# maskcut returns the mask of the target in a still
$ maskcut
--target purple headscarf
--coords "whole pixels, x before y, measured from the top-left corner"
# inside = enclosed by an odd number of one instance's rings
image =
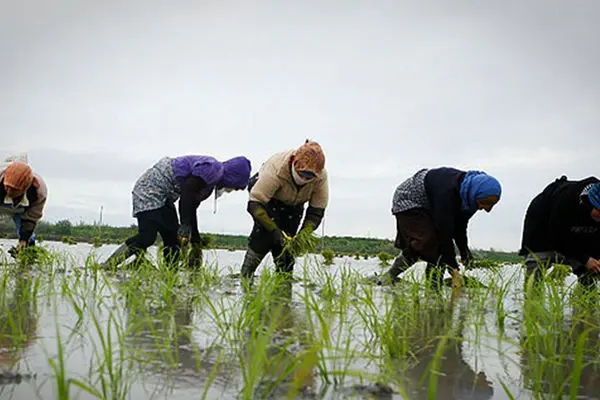
[[[197,176],[203,179],[208,186],[213,186],[220,182],[223,177],[224,169],[223,164],[211,156],[191,155],[187,155],[185,156],[177,157],[172,160],[172,165],[176,178],[181,182],[187,177],[191,175]]]
[[[251,170],[251,162],[246,157],[240,156],[226,161],[222,163],[223,167],[223,175],[220,183],[223,187],[241,190],[247,187]]]

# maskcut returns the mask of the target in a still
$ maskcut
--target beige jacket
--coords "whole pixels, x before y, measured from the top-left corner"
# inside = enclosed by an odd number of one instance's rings
[[[319,177],[308,183],[302,186],[297,186],[291,177],[289,162],[295,150],[289,150],[289,151],[278,153],[270,157],[260,168],[257,181],[250,191],[250,201],[256,201],[266,205],[271,199],[275,199],[289,205],[297,205],[309,202],[310,206],[317,208],[326,208],[328,204],[329,196],[328,178],[326,169],[323,169]]]
[[[42,218],[44,208],[47,198],[47,188],[43,179],[38,175],[34,173],[34,186],[36,194],[35,199],[31,199],[26,195],[22,202],[15,206],[14,206],[7,200],[3,185],[0,189],[1,196],[0,201],[0,213],[4,213],[10,215],[21,214],[23,220],[37,222]],[[0,182],[3,182],[5,172],[3,169],[0,173]]]

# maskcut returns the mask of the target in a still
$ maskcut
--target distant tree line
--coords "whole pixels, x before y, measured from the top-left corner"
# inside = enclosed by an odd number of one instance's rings
[[[81,222],[74,224],[68,220],[62,220],[55,223],[40,221],[36,230],[37,236],[42,240],[61,241],[68,243],[87,242],[99,246],[103,244],[119,244],[129,237],[137,233],[137,226],[133,224],[127,227],[116,227],[104,225],[88,224]],[[362,256],[376,256],[382,253],[397,255],[399,251],[394,246],[392,240],[344,236],[326,236],[319,238],[319,245],[316,250],[320,252],[327,250],[332,251],[335,255]],[[202,241],[205,248],[217,248],[235,250],[244,250],[247,245],[247,236],[241,235],[231,235],[208,233],[202,233]],[[472,250],[476,256],[498,262],[520,262],[521,258],[514,252],[502,252],[491,249],[489,250]],[[16,238],[16,234],[14,224],[11,219],[0,215],[0,234],[5,238]]]

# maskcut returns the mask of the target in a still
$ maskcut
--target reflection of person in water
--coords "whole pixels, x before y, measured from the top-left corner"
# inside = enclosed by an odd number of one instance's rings
[[[141,359],[142,369],[146,365],[158,368],[152,368],[152,372],[164,378],[175,378],[180,385],[189,376],[199,377],[208,371],[201,371],[199,367],[208,368],[209,373],[212,366],[204,366],[204,360],[198,360],[198,350],[191,338],[193,309],[190,299],[184,301],[174,296],[171,302],[172,306],[165,306],[164,308],[152,309],[148,308],[148,292],[144,296],[128,294],[125,303],[128,310],[127,327],[128,335],[127,342],[129,351],[134,352],[134,359]]]
[[[32,278],[23,274],[15,276],[14,289],[11,297],[8,293],[3,294],[9,301],[0,303],[0,365],[11,370],[20,359],[22,352],[33,344],[37,331],[37,298],[33,296],[32,285]]]
[[[257,387],[257,396],[262,397],[266,395],[270,398],[284,398],[294,391],[299,394],[311,395],[315,385],[315,365],[302,366],[301,361],[305,358],[303,354],[307,349],[308,344],[306,341],[308,337],[306,326],[304,326],[296,308],[292,305],[292,281],[285,275],[275,276],[268,285],[274,285],[269,296],[271,300],[263,303],[259,322],[262,326],[250,325],[247,340],[242,347],[250,350],[245,354],[249,357],[255,347],[256,332],[259,330],[267,335],[271,335],[269,344],[263,356],[259,351],[255,356],[264,357],[263,368],[261,375],[263,379]],[[257,296],[252,293],[247,293],[247,296]],[[279,382],[274,388],[273,382]],[[249,358],[248,363],[253,362]]]
[[[411,394],[411,398],[420,399],[427,399],[431,377],[437,380],[437,393],[444,395],[436,398],[468,400],[476,400],[490,399],[493,395],[493,389],[484,372],[475,373],[469,364],[464,361],[462,351],[462,332],[464,327],[465,317],[464,313],[459,309],[458,321],[454,325],[453,316],[454,302],[442,304],[424,304],[421,309],[406,313],[406,305],[401,305],[394,299],[398,316],[397,320],[404,331],[409,326],[409,331],[401,334],[409,337],[409,348],[415,360],[408,360],[412,365],[404,373],[406,392]],[[436,361],[436,353],[443,340],[447,340],[441,358]],[[401,319],[412,319],[404,324]]]
[[[538,314],[530,316],[524,315],[524,322],[521,326],[520,344],[522,349],[520,357],[524,388],[533,392],[538,397],[560,398],[571,394],[573,378],[579,376],[577,398],[599,398],[600,388],[600,371],[597,360],[598,349],[600,345],[600,316],[597,309],[588,304],[597,304],[600,299],[597,292],[592,294],[588,292],[584,301],[578,300],[573,301],[573,310],[570,316],[562,315],[558,321],[543,321],[544,310]],[[524,304],[524,314],[529,308],[545,304],[537,299],[530,299],[535,305]],[[579,287],[574,293],[573,298],[577,299],[577,290],[585,291],[585,287]],[[578,340],[583,340],[583,346],[578,350]],[[576,362],[577,358],[582,358],[581,363]],[[552,329],[547,329],[548,325],[552,325]]]

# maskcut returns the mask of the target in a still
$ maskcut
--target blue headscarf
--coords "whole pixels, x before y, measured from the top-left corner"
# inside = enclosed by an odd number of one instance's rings
[[[500,200],[501,192],[501,186],[497,179],[480,171],[468,171],[464,177],[460,188],[460,192],[462,203],[462,209],[469,212],[473,212],[477,211],[477,205],[476,201],[493,195],[497,196]]]
[[[594,208],[600,209],[600,183],[596,183],[591,186],[587,192],[588,198],[590,202]]]

